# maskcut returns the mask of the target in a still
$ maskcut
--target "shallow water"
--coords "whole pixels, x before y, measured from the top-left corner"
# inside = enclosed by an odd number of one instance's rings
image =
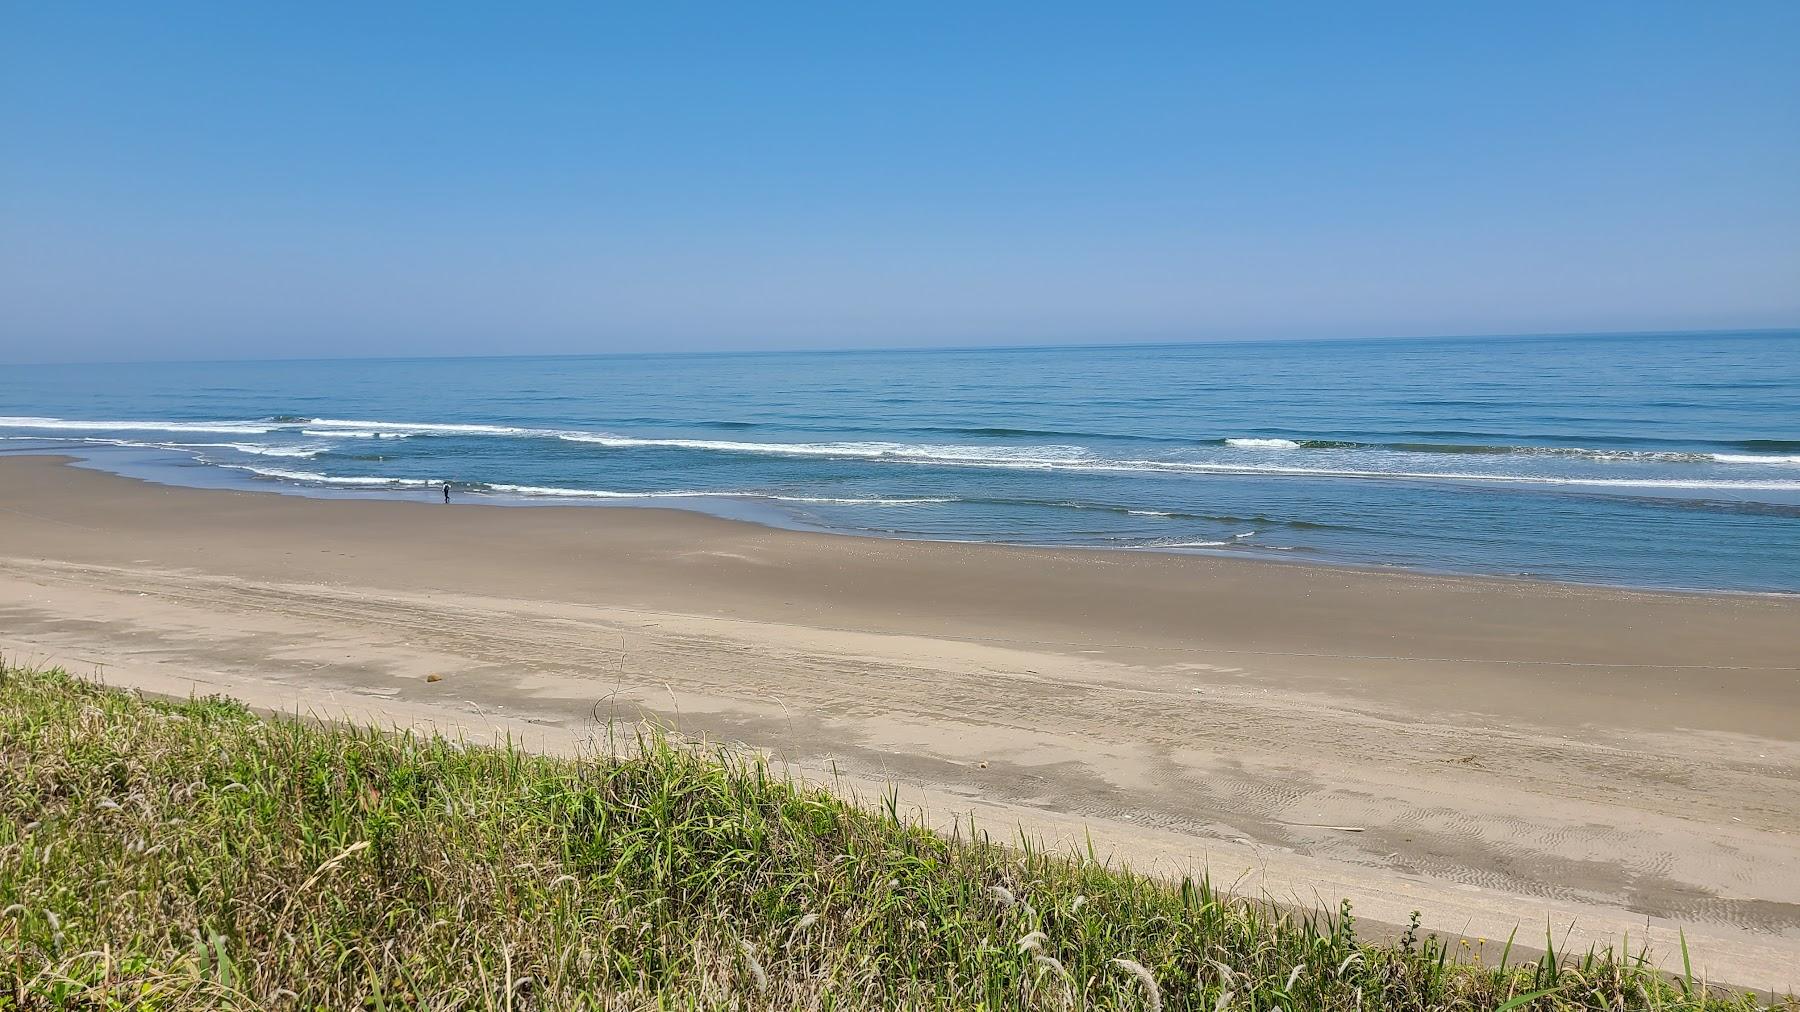
[[[8,367],[0,376],[0,447],[80,449],[98,464],[188,484],[239,484],[421,496],[448,480],[465,500],[678,504],[798,526],[888,536],[1180,550],[1700,589],[1800,591],[1800,334],[1705,335],[1213,344],[1094,348]]]

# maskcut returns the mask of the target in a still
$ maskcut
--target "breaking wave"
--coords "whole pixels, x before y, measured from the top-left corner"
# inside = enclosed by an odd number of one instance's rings
[[[164,420],[112,420],[98,421],[18,416],[0,416],[0,427],[60,431],[155,431],[254,435],[270,433],[276,427],[270,423],[251,421],[207,421],[199,422]]]
[[[829,497],[779,494],[755,491],[686,490],[626,491],[477,482],[453,484],[461,494],[497,493],[529,497],[591,499],[660,499],[721,498],[762,499],[787,502],[846,505],[902,506],[953,503],[961,500],[950,498]],[[365,475],[328,475],[322,473],[246,465],[224,465],[231,468],[264,477],[322,486],[413,488],[434,488],[444,483],[442,479]]]
[[[1021,445],[840,440],[783,442],[624,435],[593,431],[479,423],[323,418],[276,414],[259,420],[85,420],[0,415],[0,428],[78,433],[136,432],[304,435],[315,440],[431,437],[547,439],[614,450],[663,449],[739,455],[801,457],[954,467],[1082,473],[1232,475],[1365,480],[1466,482],[1575,487],[1800,492],[1800,481],[1781,472],[1800,464],[1800,443],[1781,440],[1743,440],[1714,451],[1630,449],[1439,442],[1365,442],[1250,435],[1190,441],[1186,447],[1142,456],[1069,443]],[[1488,466],[1463,470],[1430,464],[1430,457],[1563,458],[1594,463],[1761,467],[1764,473],[1739,477],[1667,470],[1647,474],[1592,468],[1541,473],[1529,467]],[[328,451],[328,447],[234,442],[204,445],[264,456],[310,458]],[[351,484],[404,484],[408,479],[321,475],[293,479]],[[1046,430],[968,428],[961,431],[1013,435]],[[1205,445],[1234,451],[1206,454]]]

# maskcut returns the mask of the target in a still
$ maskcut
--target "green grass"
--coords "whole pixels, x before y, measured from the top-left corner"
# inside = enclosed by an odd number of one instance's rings
[[[607,1009],[797,1008],[1122,1009],[1166,1009],[1346,1009],[1753,1008],[1758,1001],[1657,974],[1626,954],[1565,953],[1527,963],[1493,945],[1485,955],[1414,933],[1387,947],[1359,942],[1347,907],[1306,918],[1229,898],[1203,880],[1163,882],[1085,860],[909,827],[894,806],[871,812],[788,782],[751,756],[677,746],[647,731],[622,758],[559,759],[403,734],[261,718],[231,701],[160,702],[97,687],[55,672],[0,671],[0,1008]]]

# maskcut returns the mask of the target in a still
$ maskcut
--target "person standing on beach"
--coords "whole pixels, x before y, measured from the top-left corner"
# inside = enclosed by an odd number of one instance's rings
[[[447,505],[451,499],[451,489],[450,485],[447,481],[443,486],[443,500]]]

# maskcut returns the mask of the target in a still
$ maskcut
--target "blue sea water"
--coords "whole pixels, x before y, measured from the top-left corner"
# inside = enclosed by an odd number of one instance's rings
[[[1698,589],[1800,592],[1800,333],[1711,334],[1207,344],[1037,349],[22,366],[0,368],[0,449],[77,452],[99,466],[167,482],[430,499],[447,480],[462,501],[645,504],[701,509],[783,525],[877,536],[1176,551]]]

